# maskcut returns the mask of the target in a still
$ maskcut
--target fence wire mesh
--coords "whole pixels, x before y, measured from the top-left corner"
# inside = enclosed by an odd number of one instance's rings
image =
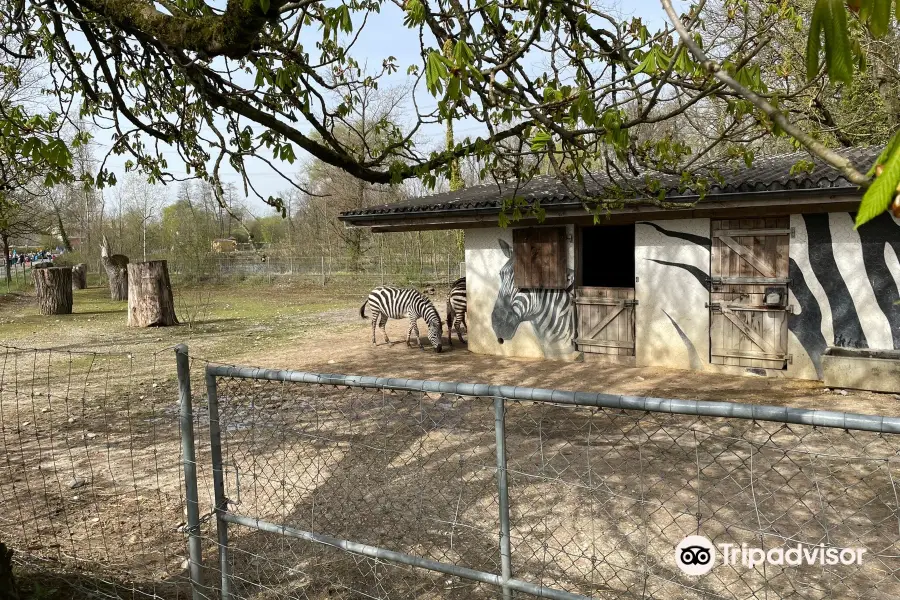
[[[896,484],[900,439],[896,434],[766,421],[531,401],[513,393],[472,393],[473,386],[442,384],[443,393],[412,390],[407,386],[335,385],[341,377],[321,378],[317,384],[281,380],[262,370],[250,376],[216,377],[215,422],[203,393],[204,360],[193,362],[193,410],[201,524],[195,531],[187,526],[177,382],[172,349],[142,355],[0,348],[0,541],[14,549],[20,583],[35,598],[192,598],[186,538],[191,530],[201,535],[206,587],[193,589],[194,597],[221,597],[211,424],[219,425],[227,515],[245,521],[229,522],[225,564],[231,599],[330,598],[525,598],[530,594],[502,590],[504,525],[498,475],[505,472],[508,485],[511,577],[550,597],[755,599],[900,598],[900,511]],[[685,536],[700,533],[719,545],[867,549],[859,565],[719,565],[703,577],[686,576],[674,565],[674,548]],[[371,548],[380,548],[444,565],[446,573],[402,564]],[[498,467],[496,396],[505,396],[501,435],[505,470]],[[453,569],[489,575],[494,579],[475,581]],[[328,537],[316,542],[297,538],[298,531]]]
[[[3,437],[0,467],[0,541],[13,550],[23,597],[46,598],[190,598],[184,528],[184,505],[177,386],[172,367],[172,350],[137,358],[129,353],[105,354],[64,350],[29,350],[0,346],[0,433]]]
[[[509,492],[512,577],[546,588],[594,598],[791,598],[894,598],[900,596],[900,512],[895,481],[900,441],[897,435],[773,422],[508,400],[505,412],[505,438]],[[232,598],[504,598],[501,589],[459,577],[416,569],[260,529],[259,523],[319,534],[494,574],[501,574],[494,397],[275,381],[261,370],[257,378],[217,378],[219,420],[229,512],[252,520],[229,528],[228,560]],[[674,549],[687,535],[702,534],[718,546],[847,548],[866,548],[862,564],[783,566],[721,565],[702,578],[683,574],[675,564]]]

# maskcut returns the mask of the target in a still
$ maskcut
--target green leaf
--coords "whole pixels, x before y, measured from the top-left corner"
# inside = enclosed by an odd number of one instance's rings
[[[886,35],[890,29],[892,14],[891,8],[892,4],[892,0],[866,0],[860,10],[860,20],[867,24],[869,30],[874,38],[880,38]],[[866,4],[871,4],[871,13],[866,15],[865,20],[863,17],[863,9],[866,8]]]
[[[260,0],[260,6],[263,13],[267,14],[269,10],[270,6],[270,0]]]
[[[817,8],[820,3],[825,6],[824,13],[825,51],[826,65],[829,78],[834,81],[850,83],[853,77],[853,59],[845,8],[842,0],[817,0]]]
[[[866,175],[871,178],[874,175],[877,165],[885,163],[889,157],[900,149],[900,131],[897,131],[891,138],[888,143],[879,155],[869,170]]]
[[[897,193],[897,187],[900,182],[900,150],[895,143],[893,150],[883,164],[884,168],[881,175],[876,178],[863,197],[856,218],[856,224],[857,228],[879,215],[886,210]]]
[[[428,55],[426,61],[426,87],[431,94],[436,96],[443,92],[443,81],[449,77],[449,72],[444,58],[436,51],[431,51]]]
[[[540,129],[533,137],[531,141],[531,151],[538,152],[544,150],[552,140],[552,135],[548,132]]]
[[[471,64],[474,59],[474,54],[468,46],[463,40],[459,40],[454,47],[454,60],[457,66],[462,67]]]

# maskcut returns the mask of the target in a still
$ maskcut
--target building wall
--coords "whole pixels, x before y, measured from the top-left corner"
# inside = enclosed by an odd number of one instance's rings
[[[900,272],[900,225],[887,212],[858,230],[854,230],[854,216],[848,213],[792,215],[791,224],[795,231],[790,247],[790,301],[794,308],[789,320],[789,351],[794,358],[788,368],[789,376],[814,379],[822,377],[821,356],[827,346],[835,346],[880,349],[900,349],[900,305],[894,304],[899,300]]]
[[[638,365],[693,369],[704,369],[709,363],[709,311],[706,305],[709,299],[710,237],[710,219],[686,219],[640,222],[635,227],[635,265],[636,275],[635,294],[639,304],[636,308],[636,361]]]
[[[513,277],[512,228],[471,229],[466,231],[467,320],[469,327],[468,349],[477,353],[524,357],[570,359],[574,358],[574,300],[573,295],[574,273],[574,226],[567,226],[567,248],[570,286],[568,290],[536,290],[522,291],[515,287]]]
[[[795,232],[790,241],[790,300],[793,310],[788,321],[788,353],[793,356],[784,375],[797,378],[821,379],[821,355],[828,346],[900,350],[900,287],[900,222],[886,214],[856,231],[853,226],[853,215],[846,213],[792,215],[791,226]],[[638,222],[635,233],[636,307],[636,364],[698,370],[722,368],[709,363],[709,316],[710,220],[703,219]],[[574,333],[574,300],[571,285],[568,291],[519,291],[512,283],[512,229],[472,229],[466,232],[466,262],[468,295],[469,349],[478,353],[539,358],[575,358],[573,342]],[[569,266],[574,276],[574,230],[569,226]]]

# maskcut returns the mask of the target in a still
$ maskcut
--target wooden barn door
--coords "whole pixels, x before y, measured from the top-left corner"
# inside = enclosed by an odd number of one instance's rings
[[[622,356],[635,356],[635,288],[593,287],[577,287],[576,292],[576,310],[578,325],[576,342],[578,350],[588,353]]]
[[[712,220],[710,319],[711,364],[778,369],[784,369],[789,359],[787,352],[787,322],[790,308],[787,304],[790,229],[788,217],[762,219]]]

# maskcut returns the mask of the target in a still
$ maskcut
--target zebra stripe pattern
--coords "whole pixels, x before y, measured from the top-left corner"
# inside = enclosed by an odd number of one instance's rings
[[[505,240],[499,240],[501,249],[508,260],[500,270],[500,287],[497,299],[492,312],[492,327],[499,343],[512,339],[521,323],[530,322],[537,337],[545,347],[561,343],[572,343],[574,335],[574,325],[572,317],[572,300],[569,290],[556,289],[550,290],[520,290],[514,283],[514,259],[512,249]]]
[[[454,323],[458,337],[461,343],[465,343],[461,330],[461,325],[467,329],[466,316],[467,307],[466,284],[466,278],[462,277],[453,282],[450,287],[448,295],[446,311],[447,316],[448,344],[452,347],[452,334]]]
[[[441,336],[442,332],[442,322],[438,312],[430,300],[418,291],[414,289],[390,287],[383,286],[374,289],[360,308],[360,317],[365,319],[367,306],[371,314],[372,334],[372,344],[376,343],[375,331],[376,323],[380,326],[386,343],[390,343],[386,331],[386,323],[389,318],[396,319],[408,318],[410,323],[407,338],[407,345],[414,333],[420,348],[425,349],[419,337],[417,322],[419,318],[423,319],[428,327],[428,337],[437,352],[442,352]]]

